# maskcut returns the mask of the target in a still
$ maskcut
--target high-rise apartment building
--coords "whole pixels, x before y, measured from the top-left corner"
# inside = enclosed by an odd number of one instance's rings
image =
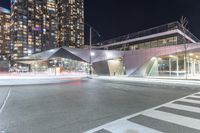
[[[13,59],[17,59],[21,57],[29,55],[53,48],[58,47],[64,46],[75,47],[81,47],[84,42],[84,19],[83,12],[84,14],[83,7],[83,0],[11,0],[11,51],[13,52],[12,57]]]
[[[82,0],[58,0],[58,4],[57,2],[58,8],[58,20],[59,24],[58,29],[59,27],[58,45],[61,46],[66,46],[79,48],[83,46],[84,44],[84,1]]]
[[[50,49],[55,48],[56,44],[57,46],[58,26],[58,20],[56,14],[57,16],[57,7],[56,0],[42,0],[43,2],[43,29],[42,27],[43,31],[43,37],[42,41],[43,47],[42,52],[43,50],[47,50]]]
[[[36,53],[52,48],[56,45],[57,24],[56,15],[56,0],[12,0],[11,3],[11,49],[13,53],[12,57],[15,59],[35,53]]]
[[[10,11],[4,8],[0,7],[0,60],[7,60],[9,56],[9,52],[8,49],[10,42]]]

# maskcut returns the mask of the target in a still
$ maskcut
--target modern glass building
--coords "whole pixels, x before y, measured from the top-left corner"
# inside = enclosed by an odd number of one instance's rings
[[[96,49],[104,49],[124,51],[124,55],[123,59],[124,63],[124,67],[126,68],[126,74],[130,76],[140,76],[144,77],[148,76],[153,77],[151,76],[164,77],[200,77],[200,57],[199,44],[200,40],[196,37],[189,31],[185,28],[181,26],[180,22],[173,22],[171,23],[152,28],[142,31],[127,35],[116,38],[102,42],[97,44]]]
[[[10,40],[10,11],[4,8],[0,7],[0,61],[5,60],[7,60],[9,56],[9,52]]]
[[[189,31],[185,28],[183,28],[179,22],[173,22],[171,23],[170,23],[155,27],[149,29],[126,35],[112,39],[96,44],[97,47],[95,47],[99,49],[118,50],[123,50],[121,51],[128,50],[134,50],[150,48],[167,46],[183,44],[184,43],[194,43],[199,42],[199,39],[196,37]]]
[[[93,73],[99,75],[105,75],[116,76],[121,75],[141,77],[173,78],[184,79],[186,78],[191,79],[200,79],[200,44],[199,39],[187,30],[181,27],[181,25],[177,22],[172,23],[154,28],[141,32],[133,34],[130,38],[122,37],[109,41],[109,45],[107,40],[104,45],[99,45],[92,49],[91,54],[89,49],[80,49],[74,48],[62,47],[58,49],[54,49],[19,59],[18,62],[22,63],[29,64],[34,68],[34,66],[40,68],[42,67],[42,63],[46,62],[46,69],[42,69],[45,71],[52,68],[57,69],[70,71],[73,70],[77,71],[76,67],[77,68],[84,68],[85,73],[89,69],[88,67],[90,64],[90,58],[91,60],[93,69]],[[70,69],[69,65],[74,67],[74,69]]]

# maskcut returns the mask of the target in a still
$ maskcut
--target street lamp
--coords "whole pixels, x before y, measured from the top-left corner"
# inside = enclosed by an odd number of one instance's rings
[[[89,54],[90,58],[89,59],[90,66],[89,69],[90,67],[89,73],[91,76],[92,72],[92,56],[96,55],[93,53],[92,52],[92,31],[94,31],[98,36],[99,38],[101,36],[97,30],[90,25],[86,23],[84,24],[90,28],[90,41],[89,50]]]

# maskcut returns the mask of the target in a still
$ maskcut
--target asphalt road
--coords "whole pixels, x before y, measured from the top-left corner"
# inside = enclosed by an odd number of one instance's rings
[[[4,105],[3,109],[0,112],[0,131],[10,133],[81,133],[115,120],[141,111],[154,107],[199,91],[198,87],[188,86],[178,86],[167,84],[168,85],[161,84],[150,84],[144,83],[112,81],[96,79],[89,79],[85,78],[80,80],[78,79],[73,81],[54,84],[37,85],[9,86],[4,86],[0,87],[0,106]],[[7,96],[10,89],[9,98]]]

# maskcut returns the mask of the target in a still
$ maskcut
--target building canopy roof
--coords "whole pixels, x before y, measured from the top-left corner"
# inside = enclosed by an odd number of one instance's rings
[[[5,14],[10,14],[10,10],[6,9],[7,8],[0,7],[0,12],[7,13]]]
[[[57,48],[49,50],[39,53],[35,54],[25,57],[23,57],[18,60],[15,61],[26,64],[32,64],[35,62],[40,62],[45,61],[56,58],[65,58],[79,61],[88,62],[90,61],[90,53],[89,49],[80,49],[76,48],[60,47],[62,48]],[[108,50],[93,50],[91,51],[92,55],[92,61],[93,63],[106,60],[112,59],[119,58],[123,57],[124,53],[125,52],[120,51]]]

